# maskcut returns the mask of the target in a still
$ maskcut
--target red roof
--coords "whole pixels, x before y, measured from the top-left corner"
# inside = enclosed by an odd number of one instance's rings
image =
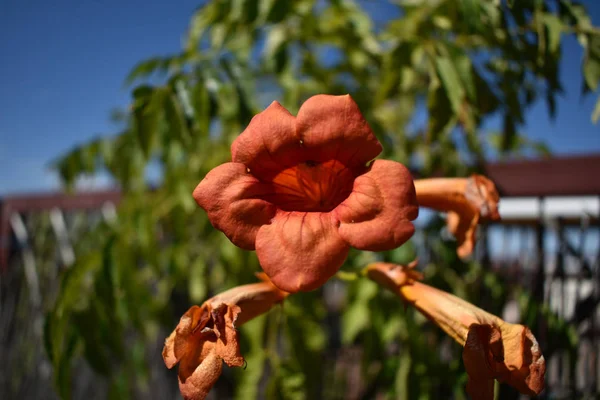
[[[496,185],[501,195],[506,197],[515,196],[534,196],[538,197],[557,196],[600,195],[600,154],[575,156],[493,163],[486,166],[486,174]]]

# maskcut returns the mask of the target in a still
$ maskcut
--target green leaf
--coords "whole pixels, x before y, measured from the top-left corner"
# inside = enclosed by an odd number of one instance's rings
[[[460,78],[460,82],[467,96],[471,102],[475,103],[477,97],[472,65],[470,58],[466,54],[462,53],[453,54],[453,60],[457,73]]]
[[[344,311],[342,318],[342,342],[346,344],[350,344],[354,342],[359,334],[367,328],[371,324],[370,319],[371,311],[367,302],[376,295],[378,288],[376,283],[362,279],[357,281],[353,285],[357,293],[357,299],[348,306]]]
[[[503,134],[500,149],[503,152],[508,152],[517,148],[517,136],[516,125],[514,120],[509,114],[505,114],[503,122]]]
[[[165,123],[167,136],[167,140],[177,140],[185,146],[188,146],[191,142],[191,135],[188,128],[186,119],[181,105],[175,93],[171,90],[167,89],[161,99],[163,100],[162,104],[164,108],[165,116]]]
[[[588,37],[587,49],[585,58],[583,62],[583,72],[585,81],[587,88],[593,91],[597,89],[600,78],[600,35],[591,34]]]
[[[207,293],[206,270],[206,263],[204,259],[199,256],[192,264],[190,267],[189,278],[189,287],[190,299],[195,303],[201,304],[206,298]]]
[[[481,20],[480,11],[480,1],[476,0],[460,0],[460,4],[463,18],[464,16],[464,21],[471,31],[480,31]]]
[[[127,85],[131,84],[137,80],[141,78],[146,78],[155,73],[166,74],[168,67],[168,60],[165,62],[165,58],[159,57],[155,57],[141,62],[136,65],[132,70],[127,77],[125,81]]]
[[[449,100],[454,114],[459,114],[464,96],[464,90],[461,84],[460,79],[453,63],[449,58],[443,56],[439,56],[435,59],[436,69],[439,77],[442,83],[442,85]]]
[[[409,350],[407,350],[402,352],[399,361],[399,366],[396,373],[395,380],[395,387],[396,399],[401,400],[406,400],[410,399],[410,375],[412,364],[412,358]]]
[[[440,87],[434,90],[430,90],[428,94],[428,111],[429,115],[428,124],[428,128],[429,140],[433,142],[437,141],[441,136],[449,132],[454,125],[456,120],[450,101],[445,90]]]
[[[544,13],[543,20],[546,28],[547,36],[547,45],[549,52],[554,54],[558,52],[560,43],[560,37],[563,31],[563,24],[559,17],[555,15],[548,13]]]
[[[264,347],[265,331],[268,327],[267,323],[273,324],[276,314],[280,313],[280,309],[255,319],[245,324],[241,329],[243,341],[242,346],[242,352],[247,363],[247,368],[237,371],[235,397],[236,400],[254,399],[259,397],[260,381],[263,375],[266,358],[266,352]]]
[[[133,108],[134,110],[135,132],[139,141],[142,150],[146,158],[149,158],[158,138],[158,125],[161,109],[152,106],[152,99],[154,92],[152,88],[148,86],[137,87],[133,92],[134,100]]]
[[[595,125],[597,123],[600,118],[600,97],[599,97],[596,103],[592,116],[592,121]]]

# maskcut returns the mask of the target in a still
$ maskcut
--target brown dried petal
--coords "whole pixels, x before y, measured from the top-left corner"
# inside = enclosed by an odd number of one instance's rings
[[[234,305],[230,306],[223,304],[212,311],[215,332],[217,335],[215,350],[216,355],[220,357],[229,366],[242,366],[244,363],[244,359],[241,355],[240,350],[240,346],[238,338],[238,333],[235,327],[235,323],[239,314],[241,311],[240,307]]]
[[[481,175],[472,175],[467,181],[465,192],[465,198],[483,219],[496,220],[500,218],[498,211],[499,194],[493,182],[486,177]]]
[[[192,373],[186,377],[182,377],[182,374],[179,375],[179,387],[182,395],[185,400],[202,400],[206,398],[209,392],[218,379],[222,371],[222,361],[215,353],[209,353],[206,358],[202,361]]]
[[[475,324],[471,325],[463,353],[463,359],[469,378],[467,389],[474,400],[483,399],[493,399],[493,379],[506,383],[514,387],[521,393],[532,396],[539,394],[544,387],[545,361],[535,338],[526,326],[505,323],[499,327]]]
[[[507,383],[514,387],[522,393],[530,395],[538,395],[544,388],[545,360],[536,339],[532,333],[527,327],[520,325],[506,324],[502,330],[504,349],[504,364],[507,369],[503,369],[499,380]]]
[[[174,348],[174,340],[176,335],[176,331],[173,331],[165,341],[165,343],[162,354],[163,358],[167,368],[171,369],[175,365],[176,365],[179,360],[175,355]]]

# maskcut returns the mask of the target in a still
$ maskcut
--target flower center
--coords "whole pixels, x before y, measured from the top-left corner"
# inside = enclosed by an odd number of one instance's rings
[[[274,194],[269,200],[283,210],[288,211],[317,211],[326,212],[332,210],[350,195],[355,176],[348,168],[338,160],[331,160],[321,163],[309,160],[282,171],[272,179]]]

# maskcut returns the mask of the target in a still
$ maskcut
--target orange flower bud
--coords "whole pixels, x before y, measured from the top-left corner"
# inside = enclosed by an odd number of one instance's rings
[[[420,274],[413,270],[416,262],[406,266],[384,263],[371,264],[366,269],[367,276],[374,281],[391,290],[437,325],[455,340],[464,347],[463,359],[469,378],[467,390],[473,399],[493,399],[493,379],[507,383],[526,395],[538,395],[544,387],[545,361],[535,337],[526,326],[508,323],[497,317],[453,295],[419,282]]]
[[[469,256],[473,251],[477,226],[480,220],[497,220],[501,217],[498,212],[499,195],[493,182],[481,175],[473,175],[468,178],[439,178],[415,180],[415,188],[419,205],[447,213],[447,225],[449,230],[455,237],[458,243],[458,255],[462,258]]]

